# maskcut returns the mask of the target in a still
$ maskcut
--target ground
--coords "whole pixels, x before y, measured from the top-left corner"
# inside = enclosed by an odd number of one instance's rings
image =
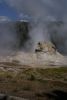
[[[9,63],[2,63],[4,62],[0,63],[0,93],[3,94],[20,97],[23,98],[27,99],[28,100],[67,100],[67,67],[61,67],[61,66],[58,68],[46,68],[46,69],[39,67],[41,68],[36,67],[32,68],[30,66],[22,65],[18,64],[17,62]]]

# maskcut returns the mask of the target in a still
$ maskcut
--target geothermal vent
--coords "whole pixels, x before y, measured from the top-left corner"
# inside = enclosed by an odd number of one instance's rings
[[[39,42],[37,45],[36,50],[35,48],[35,52],[41,52],[49,54],[56,54],[57,51],[55,45],[54,45],[50,42]]]
[[[66,58],[62,55],[59,53],[58,52],[56,49],[56,47],[50,42],[39,42],[38,44],[37,42],[37,47],[36,47],[34,52],[24,52],[20,51],[22,52],[17,52],[13,59],[16,60],[18,60],[21,64],[26,65],[28,65],[35,66],[35,65],[39,67],[40,64],[40,66],[45,65],[52,65],[50,66],[55,65],[67,65],[67,58]]]
[[[60,65],[61,66],[65,65],[66,67],[67,63],[67,57],[66,57],[62,55],[57,51],[55,46],[50,42],[40,42],[38,43],[37,44],[37,45],[34,51],[35,52],[28,52],[18,51],[15,53],[16,54],[11,57],[7,57],[5,58],[4,56],[4,60],[2,57],[0,60],[0,61],[5,62],[9,62],[7,61],[12,62],[14,62],[15,61],[19,63],[20,64],[24,65],[28,65],[32,67],[43,67],[41,66],[46,67],[48,67],[44,65],[52,66],[56,65],[56,66]]]

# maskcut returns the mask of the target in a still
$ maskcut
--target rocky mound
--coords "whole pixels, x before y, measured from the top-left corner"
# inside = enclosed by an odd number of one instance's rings
[[[55,45],[54,45],[50,42],[39,42],[37,45],[37,49],[36,47],[35,52],[42,52],[50,54],[56,54],[57,51]]]
[[[40,41],[37,45],[37,46],[34,53],[21,52],[17,52],[16,56],[14,56],[14,59],[17,60],[23,64],[30,65],[36,66],[35,65],[39,66],[40,64],[40,66],[43,65],[60,65],[64,66],[62,65],[67,65],[67,58],[62,55],[57,51],[55,46],[50,42],[46,43],[48,42],[41,43],[43,42],[40,43]]]
[[[37,46],[34,52],[21,52],[23,51],[19,52],[16,52],[15,55],[8,57],[10,56],[6,57],[2,58],[4,57],[1,58],[0,56],[0,62],[11,62],[9,63],[14,62],[19,62],[19,64],[36,67],[41,67],[45,65],[52,66],[58,66],[58,65],[62,66],[66,66],[67,64],[67,57],[66,57],[62,55],[57,51],[55,46],[50,42],[46,43],[48,42],[40,43],[40,41],[37,45]]]

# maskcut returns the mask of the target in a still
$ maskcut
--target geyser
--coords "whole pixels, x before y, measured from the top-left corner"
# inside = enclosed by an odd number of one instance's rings
[[[64,53],[62,54],[67,54],[67,31],[66,27],[67,29],[67,24],[65,23],[60,23],[58,22],[59,20],[66,21],[66,18],[65,18],[67,15],[67,9],[66,11],[67,6],[67,2],[66,0],[62,1],[64,0],[59,1],[61,0],[4,0],[8,5],[16,9],[20,17],[20,14],[24,15],[22,17],[24,20],[24,16],[27,15],[29,17],[30,21],[30,26],[32,27],[29,27],[29,33],[28,31],[22,32],[22,30],[26,30],[25,26],[22,27],[22,24],[19,29],[20,31],[20,35],[16,35],[16,30],[13,28],[15,28],[14,24],[13,26],[11,25],[7,25],[11,27],[7,27],[6,23],[4,27],[2,26],[1,25],[0,36],[1,34],[0,39],[0,51],[3,52],[3,50],[6,51],[11,51],[16,45],[16,43],[19,49],[19,44],[21,45],[21,49],[25,51],[30,51],[34,50],[35,47],[38,42],[42,42],[43,40],[43,42],[48,41],[46,42],[52,41],[55,45],[59,52]],[[49,25],[50,23],[50,27]],[[21,39],[20,37],[21,35]],[[2,51],[1,49],[2,47]]]
[[[66,24],[64,25],[63,23],[62,27],[60,24],[60,28],[58,25],[56,29],[56,25],[55,24],[52,30],[52,34],[49,30],[48,32],[48,28],[46,26],[48,25],[45,23],[48,23],[52,21],[52,22],[55,21],[55,22],[61,20],[66,22],[67,10],[66,11],[67,7],[67,2],[66,0],[62,1],[64,0],[59,1],[61,0],[4,0],[8,3],[7,4],[14,8],[18,11],[19,15],[22,13],[23,15],[27,15],[31,17],[32,30],[31,28],[29,31],[29,35],[31,36],[31,40],[26,44],[29,46],[28,44],[31,43],[32,43],[33,47],[35,47],[35,44],[40,41],[49,41],[51,40],[56,46],[58,50],[62,53],[66,54],[67,52],[67,38],[66,31],[67,33],[66,27],[67,25]],[[62,32],[61,30],[62,28]],[[53,32],[54,30],[54,34]],[[61,40],[63,41],[60,41]],[[30,42],[31,41],[33,42]]]

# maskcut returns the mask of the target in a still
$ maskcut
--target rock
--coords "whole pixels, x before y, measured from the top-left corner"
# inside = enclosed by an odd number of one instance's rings
[[[59,53],[54,45],[50,42],[39,42],[37,45],[37,46],[34,53],[32,52],[33,53],[27,52],[17,52],[16,56],[13,58],[18,61],[22,64],[24,65],[37,66],[42,66],[46,65],[51,66],[49,65],[53,66],[51,65],[58,65],[56,66],[61,65],[59,66],[67,65],[67,57],[65,57]]]
[[[27,100],[29,99],[25,99],[20,97],[11,96],[3,94],[0,94],[0,100]]]
[[[42,52],[51,54],[55,54],[56,53],[56,49],[55,45],[54,45],[50,42],[38,42],[37,46],[35,50],[35,52]]]
[[[16,67],[16,69],[19,68],[18,66],[23,67],[20,65],[25,65],[33,67],[35,66],[38,67],[36,66],[40,67],[38,66],[44,66],[45,68],[45,65],[51,66],[50,65],[52,66],[53,65],[59,66],[58,65],[62,66],[65,65],[66,67],[67,63],[67,57],[64,56],[59,53],[54,45],[50,42],[41,42],[40,44],[40,41],[37,45],[36,49],[35,47],[35,52],[26,52],[20,51],[22,52],[19,51],[18,53],[17,51],[15,55],[11,57],[12,56],[8,57],[10,56],[2,58],[0,61],[2,62],[13,63],[13,65],[17,64],[18,65],[14,67],[15,68]],[[8,66],[11,68],[12,67],[13,68],[12,66]],[[1,65],[3,66],[2,63]]]

